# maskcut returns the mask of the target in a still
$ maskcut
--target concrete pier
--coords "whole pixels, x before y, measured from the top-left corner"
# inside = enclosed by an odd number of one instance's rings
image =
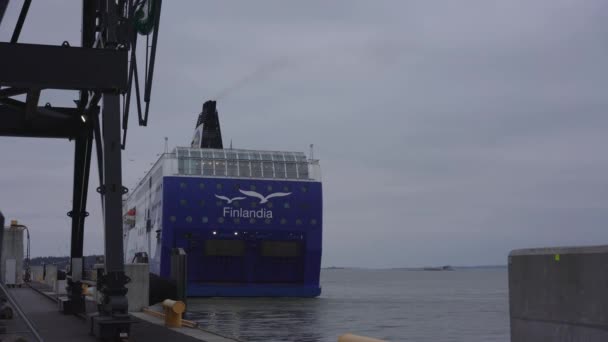
[[[126,286],[128,289],[127,296],[129,308],[129,311],[134,312],[142,311],[143,308],[149,306],[149,264],[139,263],[137,264],[125,264],[125,274],[132,280]]]
[[[582,341],[593,342],[608,341],[608,246],[594,246],[590,247],[570,247],[513,250],[509,256],[509,296],[511,331],[511,342],[550,342]]]

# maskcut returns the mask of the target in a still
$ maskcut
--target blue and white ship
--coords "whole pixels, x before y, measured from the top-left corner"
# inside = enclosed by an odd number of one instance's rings
[[[163,154],[124,202],[124,240],[126,262],[148,261],[152,276],[168,280],[171,273],[171,253],[176,248],[181,248],[187,253],[187,292],[189,296],[273,296],[316,297],[322,292],[319,284],[322,238],[322,186],[318,161],[307,158],[304,153],[237,149],[224,149],[215,101],[207,101],[198,119],[195,134],[190,147],[177,147],[172,152]]]

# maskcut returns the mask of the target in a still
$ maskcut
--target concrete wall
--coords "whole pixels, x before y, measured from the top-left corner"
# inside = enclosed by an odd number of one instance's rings
[[[16,284],[23,284],[23,270],[24,248],[24,229],[19,227],[10,228],[4,228],[4,234],[2,244],[2,254],[0,257],[0,261],[2,264],[2,271],[0,275],[3,282],[6,282],[5,276],[6,264],[7,259],[16,259],[16,276],[15,274]]]
[[[46,270],[44,281],[44,282],[52,288],[55,289],[56,284],[57,280],[57,265],[48,264],[44,266]]]
[[[571,247],[516,250],[509,254],[509,293],[511,332],[511,341],[516,342],[572,342],[576,341],[599,342],[608,341],[608,246],[594,246],[592,247]]]
[[[32,266],[30,267],[31,275],[31,280],[34,281],[39,282],[43,282],[43,266]]]
[[[62,295],[67,294],[67,288],[66,290],[67,284],[67,280],[58,280],[55,282],[54,291],[55,293],[59,295]]]
[[[125,286],[128,288],[127,297],[129,305],[129,311],[133,312],[141,310],[149,305],[149,265],[140,263],[138,264],[125,264],[125,273],[132,281]]]

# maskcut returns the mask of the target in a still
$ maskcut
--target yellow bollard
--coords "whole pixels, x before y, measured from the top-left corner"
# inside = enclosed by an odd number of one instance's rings
[[[339,342],[383,342],[385,341],[377,339],[361,336],[359,336],[351,334],[346,334],[339,336],[338,341]]]
[[[186,308],[185,303],[181,301],[177,301],[166,299],[162,303],[165,315],[165,325],[168,327],[182,327],[182,315]]]

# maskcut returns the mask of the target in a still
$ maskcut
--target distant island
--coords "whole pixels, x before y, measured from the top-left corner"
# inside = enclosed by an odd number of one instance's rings
[[[486,270],[499,269],[506,269],[508,265],[485,265],[463,266],[459,266],[445,265],[443,266],[435,266],[413,267],[364,267],[342,266],[332,266],[322,267],[323,270],[395,270],[418,271],[445,271],[468,270],[481,270],[488,269]]]
[[[439,267],[424,267],[423,270],[426,271],[452,271],[455,269],[451,266],[447,265]]]
[[[70,263],[70,256],[43,256],[41,257],[34,257],[30,259],[29,264],[31,266],[39,266],[51,264],[56,265],[60,269],[66,268]],[[100,260],[104,260],[102,255],[89,255],[83,257],[84,261],[84,265],[85,269],[92,269],[93,265],[100,262]]]

